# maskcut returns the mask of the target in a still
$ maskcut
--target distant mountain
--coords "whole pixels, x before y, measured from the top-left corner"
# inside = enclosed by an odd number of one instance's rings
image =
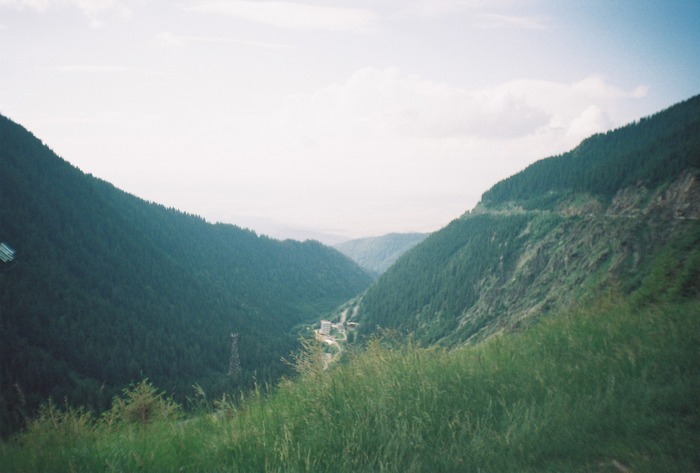
[[[182,400],[196,382],[211,395],[247,384],[274,380],[285,370],[279,360],[296,346],[295,325],[314,318],[366,289],[372,278],[342,253],[316,242],[277,241],[231,225],[209,224],[204,219],[139,199],[84,173],[62,160],[25,129],[4,117],[0,117],[0,240],[15,250],[14,261],[0,264],[0,425],[5,425],[49,397],[96,407],[107,406],[115,392],[144,376]],[[232,349],[231,333],[239,333],[237,350]]]
[[[419,233],[393,233],[377,237],[370,237],[351,240],[334,245],[335,248],[350,258],[363,268],[377,276],[385,271],[402,255],[407,251],[426,238],[429,234]]]
[[[490,188],[473,211],[468,212],[409,251],[372,286],[363,298],[357,315],[366,334],[378,326],[412,332],[421,343],[453,346],[468,341],[479,340],[504,329],[514,329],[559,306],[580,302],[610,290],[653,301],[655,286],[659,293],[698,294],[700,285],[700,95],[650,117],[617,130],[593,136],[568,153],[543,160]]]

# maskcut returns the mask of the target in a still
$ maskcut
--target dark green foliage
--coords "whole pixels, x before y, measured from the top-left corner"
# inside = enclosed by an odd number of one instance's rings
[[[576,193],[585,193],[610,198],[624,187],[642,184],[651,188],[673,179],[689,168],[700,168],[700,96],[696,96],[651,117],[604,134],[595,135],[585,140],[575,149],[565,154],[536,162],[523,171],[496,184],[481,197],[485,206],[496,206],[512,201],[521,201],[526,208],[552,209],[561,197]]]
[[[366,288],[370,277],[341,253],[315,242],[277,241],[231,225],[210,224],[199,218],[138,199],[69,165],[20,126],[0,116],[0,238],[16,249],[15,262],[0,265],[0,433],[7,433],[7,426],[50,396],[103,410],[120,388],[146,376],[182,401],[195,382],[213,393],[252,383],[253,376],[261,381],[275,379],[286,370],[278,361],[296,345],[292,327],[332,308]],[[234,380],[227,376],[232,332],[239,333],[240,375]]]
[[[479,282],[486,277],[504,278],[511,270],[523,240],[519,237],[530,219],[523,215],[506,218],[485,214],[453,221],[445,228],[428,237],[423,243],[402,257],[389,272],[385,273],[378,283],[370,288],[363,299],[362,316],[365,323],[361,326],[364,334],[372,333],[376,327],[398,327],[408,332],[417,332],[418,339],[424,343],[434,343],[456,327],[457,318],[465,308],[471,306],[480,295]]]
[[[653,304],[687,298],[698,297],[700,293],[700,225],[689,225],[687,230],[678,234],[667,243],[657,256],[641,274],[647,275],[641,283],[639,288],[635,288],[632,299],[638,305]]]

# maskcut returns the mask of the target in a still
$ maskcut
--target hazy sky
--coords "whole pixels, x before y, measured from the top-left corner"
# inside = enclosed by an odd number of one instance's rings
[[[237,224],[278,237],[315,237],[331,243],[337,237],[360,237],[395,232],[436,230],[472,207],[487,188],[538,159],[570,149],[591,133],[616,127],[700,93],[700,1],[616,0],[291,0],[0,0],[0,112],[25,126],[67,161],[140,197],[215,220]]]

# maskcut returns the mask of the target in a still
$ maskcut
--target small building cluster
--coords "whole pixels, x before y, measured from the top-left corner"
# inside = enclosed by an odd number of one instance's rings
[[[325,320],[321,320],[321,327],[319,333],[322,335],[326,336],[330,335],[330,334],[332,327],[332,323],[329,321]]]

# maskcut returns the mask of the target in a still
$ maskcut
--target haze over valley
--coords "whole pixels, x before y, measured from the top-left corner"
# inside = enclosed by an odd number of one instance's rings
[[[178,471],[186,464],[209,470],[240,468],[258,471],[354,471],[380,468],[389,471],[459,471],[465,463],[491,471],[549,468],[566,464],[565,470],[589,469],[594,463],[624,469],[685,471],[696,462],[698,369],[700,270],[700,95],[640,121],[606,134],[594,135],[568,153],[544,159],[490,188],[478,206],[408,250],[375,281],[347,257],[317,242],[278,241],[232,225],[218,224],[136,198],[69,165],[18,124],[0,118],[4,184],[0,189],[2,232],[0,286],[0,417],[4,435],[21,432],[8,442],[0,441],[0,463],[6,471],[119,471],[143,465],[157,471]],[[503,441],[531,445],[536,454],[504,449]],[[566,439],[590,437],[583,451]],[[554,443],[547,433],[550,427],[562,432]],[[405,415],[421,421],[403,423]]]
[[[129,0],[90,2],[74,0],[1,0],[0,11],[0,113],[25,126],[71,164],[144,199],[204,217],[209,221],[230,223],[278,238],[315,239],[331,244],[350,239],[396,233],[433,232],[474,206],[489,187],[541,158],[569,151],[590,134],[613,129],[695,95],[700,68],[697,26],[700,8],[696,1],[674,2],[672,6],[650,0],[613,2],[414,0],[362,0],[281,2],[188,0],[181,2]]]
[[[388,0],[183,0],[0,0],[0,472],[244,471],[259,472],[687,472],[700,470],[700,119],[699,2]]]

